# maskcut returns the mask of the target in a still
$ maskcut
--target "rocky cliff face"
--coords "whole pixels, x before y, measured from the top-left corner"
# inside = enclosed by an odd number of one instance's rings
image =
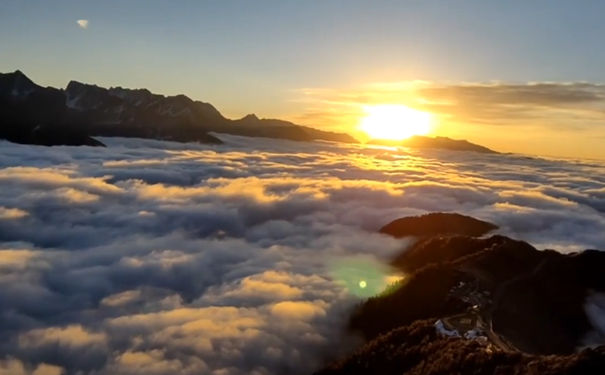
[[[45,145],[79,145],[102,146],[103,144],[89,136],[89,132],[73,122],[72,116],[65,104],[65,96],[63,91],[51,88],[44,88],[35,84],[19,71],[9,74],[0,74],[0,138],[19,143]]]

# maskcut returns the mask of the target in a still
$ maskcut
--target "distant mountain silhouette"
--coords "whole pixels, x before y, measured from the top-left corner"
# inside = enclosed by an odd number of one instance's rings
[[[445,137],[429,137],[416,135],[401,141],[381,140],[377,139],[368,141],[369,144],[392,146],[399,146],[423,149],[443,149],[457,151],[470,151],[484,153],[499,153],[486,147],[469,142],[466,140],[458,140]]]
[[[0,138],[19,143],[46,145],[80,145],[103,146],[103,144],[89,136],[90,132],[78,124],[73,120],[65,103],[65,93],[61,90],[50,88],[44,88],[35,84],[20,71],[8,74],[0,74]]]
[[[388,234],[398,238],[409,236],[419,237],[441,235],[450,235],[454,234],[472,236],[480,236],[490,231],[498,228],[496,225],[467,216],[462,215],[455,213],[430,213],[425,215],[412,217],[406,217],[394,220],[381,228],[380,233]]]
[[[349,143],[354,143],[358,141],[352,137],[343,133],[330,132],[295,124],[287,121],[275,119],[259,119],[255,114],[250,114],[240,119],[233,120],[230,125],[228,131],[218,128],[213,131],[220,133],[220,132],[239,135],[250,136],[256,136],[272,138],[278,138],[302,141],[322,140]]]
[[[65,90],[48,87],[44,88],[34,83],[19,70],[12,73],[0,74],[0,138],[16,142],[48,145],[59,144],[75,144],[103,145],[90,137],[101,136],[137,137],[188,142],[221,143],[219,139],[209,134],[211,132],[302,141],[324,140],[342,142],[357,142],[348,134],[328,132],[279,120],[263,119],[250,115],[238,120],[227,119],[211,104],[193,100],[184,95],[168,96],[154,94],[145,89],[105,88],[73,81],[69,82]]]

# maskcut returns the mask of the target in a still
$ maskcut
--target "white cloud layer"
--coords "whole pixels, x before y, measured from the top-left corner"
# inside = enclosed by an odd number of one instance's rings
[[[89,20],[85,19],[80,19],[76,21],[76,22],[80,28],[85,29],[87,29],[89,24]]]
[[[376,233],[377,228],[398,217],[434,211],[456,211],[500,224],[500,232],[532,243],[538,247],[570,251],[587,248],[605,248],[605,167],[589,162],[535,159],[511,155],[486,155],[431,151],[409,153],[324,143],[312,144],[225,136],[226,145],[212,146],[130,139],[102,139],[110,147],[36,147],[0,142],[0,344],[0,372],[63,374],[308,374],[341,351],[343,328],[347,314],[363,293],[352,289],[361,281],[388,280],[390,275],[374,276],[374,266],[400,251],[405,243]],[[334,275],[349,272],[345,280],[334,280]]]

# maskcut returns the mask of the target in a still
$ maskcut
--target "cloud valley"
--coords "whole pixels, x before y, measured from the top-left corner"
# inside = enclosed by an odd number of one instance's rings
[[[107,148],[77,147],[39,147],[0,142],[0,316],[0,372],[31,374],[87,373],[92,374],[307,374],[359,343],[342,330],[349,310],[361,300],[346,280],[335,279],[333,269],[359,263],[361,268],[349,267],[351,274],[364,276],[363,266],[384,262],[405,248],[406,242],[375,233],[378,228],[397,217],[433,211],[455,211],[495,222],[503,234],[528,241],[539,248],[554,248],[562,252],[605,247],[605,166],[588,162],[539,159],[513,155],[485,155],[439,151],[408,151],[326,143],[302,143],[221,135],[225,145],[210,146],[135,139],[103,138]],[[385,270],[384,284],[392,276]]]

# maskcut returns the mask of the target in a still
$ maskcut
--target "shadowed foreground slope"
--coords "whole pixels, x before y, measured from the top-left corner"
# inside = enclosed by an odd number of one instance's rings
[[[350,319],[350,328],[362,334],[369,343],[353,355],[323,370],[320,374],[401,374],[474,373],[601,374],[605,366],[605,342],[602,324],[595,320],[592,301],[605,295],[605,252],[590,250],[566,255],[550,250],[539,251],[529,244],[498,235],[487,238],[442,234],[422,238],[393,260],[393,265],[405,272],[405,278],[382,294],[367,300],[358,307]],[[595,350],[575,351],[586,346],[599,347]],[[443,233],[452,232],[442,228]]]
[[[605,346],[593,350],[589,349],[577,354],[544,356],[502,351],[481,340],[472,340],[456,337],[445,337],[437,333],[432,320],[419,320],[410,325],[397,328],[371,341],[345,360],[334,363],[319,371],[315,375],[367,375],[371,374],[390,375],[417,375],[462,374],[488,375],[499,374],[570,375],[601,374],[605,373]]]

